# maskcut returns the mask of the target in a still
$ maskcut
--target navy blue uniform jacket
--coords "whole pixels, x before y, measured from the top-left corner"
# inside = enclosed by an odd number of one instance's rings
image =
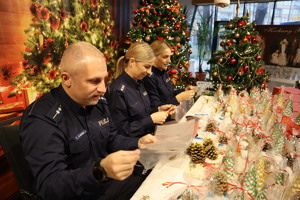
[[[122,149],[137,149],[138,139],[124,137],[118,134],[110,116],[105,98],[101,98],[96,106],[88,106],[85,110],[68,96],[60,85],[59,87],[46,94],[32,104],[25,110],[21,123],[21,140],[27,161],[28,161],[35,179],[35,187],[39,196],[45,199],[53,200],[80,199],[95,199],[104,191],[103,188],[109,183],[99,183],[92,174],[92,167],[95,161],[99,161],[110,153]]]
[[[157,111],[158,107],[163,105],[168,104],[178,105],[179,103],[176,98],[177,97],[175,96],[185,90],[184,89],[174,90],[174,88],[169,76],[165,70],[161,70],[156,68],[157,67],[152,66],[152,73],[148,76],[143,79],[144,84],[147,91],[148,92],[151,104],[151,108],[153,111]]]
[[[140,137],[145,135],[154,131],[155,125],[152,120],[150,116],[151,113],[149,97],[147,92],[142,82],[141,81],[137,81],[131,78],[124,70],[121,75],[109,85],[107,93],[105,94],[112,117],[118,128],[120,133],[126,136],[135,137]]]

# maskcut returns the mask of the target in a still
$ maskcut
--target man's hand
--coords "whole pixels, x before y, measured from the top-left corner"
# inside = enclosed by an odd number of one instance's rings
[[[177,95],[176,96],[177,101],[180,102],[184,101],[185,100],[190,100],[195,95],[195,91],[193,90],[186,90],[188,91],[184,91],[180,93]]]
[[[153,123],[158,124],[163,124],[168,116],[168,113],[163,111],[159,111],[161,112],[156,112],[151,114],[150,116],[153,122]]]
[[[155,136],[150,134],[148,134],[144,136],[139,139],[138,143],[138,147],[141,149],[145,148],[147,145],[147,144],[151,144],[157,142],[157,140]]]
[[[123,151],[123,150],[112,153],[108,155],[108,156],[101,160],[100,165],[101,166],[103,167],[106,172],[108,177],[118,180],[123,180],[130,176],[134,170],[134,166],[140,157],[140,151],[141,150],[138,149],[131,151]]]

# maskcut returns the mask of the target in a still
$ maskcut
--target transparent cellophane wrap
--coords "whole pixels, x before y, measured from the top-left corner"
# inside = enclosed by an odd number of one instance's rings
[[[183,154],[186,148],[192,140],[196,134],[198,127],[198,123],[197,119],[191,119],[187,121],[179,123],[169,124],[157,126],[155,133],[156,139],[157,137],[158,142],[153,144],[148,145],[145,149],[141,149],[141,153],[140,160],[145,169],[151,169],[156,165],[158,161],[166,159],[170,159],[175,156],[179,154]]]

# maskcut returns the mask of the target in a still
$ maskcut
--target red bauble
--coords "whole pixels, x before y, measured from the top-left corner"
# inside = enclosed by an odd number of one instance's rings
[[[239,71],[239,75],[242,76],[244,73],[244,69],[242,67]]]
[[[188,51],[189,54],[192,54],[192,50],[190,48]]]
[[[186,41],[190,41],[190,37],[188,37],[187,36]]]
[[[259,74],[263,74],[264,72],[264,68],[262,66],[258,68],[257,71],[258,76]]]
[[[229,39],[226,43],[230,46],[231,44],[232,46],[232,44],[230,40]]]
[[[135,9],[134,12],[135,14],[139,12],[139,9]]]
[[[169,75],[173,75],[178,73],[179,72],[175,69],[173,68],[169,70],[168,73]]]
[[[255,58],[256,61],[260,61],[261,60],[261,56],[259,55],[258,54]]]
[[[155,21],[154,25],[157,26],[159,26],[159,24],[160,26],[159,21]]]
[[[249,39],[251,38],[251,35],[250,34],[246,34],[246,38]]]
[[[238,24],[238,27],[242,27],[244,25],[243,21],[239,22],[238,22],[237,26]]]
[[[182,27],[181,26],[181,24],[179,23],[175,23],[175,26],[178,28]]]
[[[160,36],[157,36],[157,40],[163,40],[164,38]]]
[[[233,79],[233,77],[229,75],[228,77],[227,75],[227,81],[232,81]]]
[[[224,46],[226,44],[224,42],[220,42],[220,46]]]
[[[252,43],[256,43],[257,42],[257,38],[252,38]]]
[[[230,64],[235,64],[236,62],[236,58],[235,60],[234,58],[230,60]]]
[[[157,11],[154,10],[152,13],[155,15],[157,14]]]
[[[174,19],[174,16],[170,16],[169,19],[172,20]]]
[[[243,69],[244,71],[248,71],[249,70],[249,66],[244,66]]]

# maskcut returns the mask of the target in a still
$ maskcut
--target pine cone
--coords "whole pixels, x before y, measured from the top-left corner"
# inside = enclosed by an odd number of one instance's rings
[[[213,145],[213,142],[211,138],[205,138],[202,144],[205,149],[207,146]]]
[[[219,143],[222,144],[228,144],[228,139],[226,135],[225,134],[221,134],[223,135],[220,135],[219,139]]]
[[[226,183],[227,183],[226,177],[223,173],[219,172],[218,172],[214,178],[215,182],[214,183],[213,192],[218,195],[223,195],[227,194],[229,187]]]
[[[191,155],[191,161],[196,164],[202,163],[200,164],[204,163],[206,156],[205,158],[205,153],[204,149],[202,145],[198,143],[193,143],[187,148],[186,152],[190,157]]]
[[[206,127],[206,131],[210,132],[214,132],[216,128],[216,126],[214,122],[209,122]]]
[[[215,147],[212,145],[208,146],[205,148],[205,153],[206,157],[212,160],[216,160],[218,157],[218,152],[216,148],[217,147]]]
[[[265,152],[272,149],[272,145],[268,142],[266,142],[263,147],[262,150],[263,151]]]

